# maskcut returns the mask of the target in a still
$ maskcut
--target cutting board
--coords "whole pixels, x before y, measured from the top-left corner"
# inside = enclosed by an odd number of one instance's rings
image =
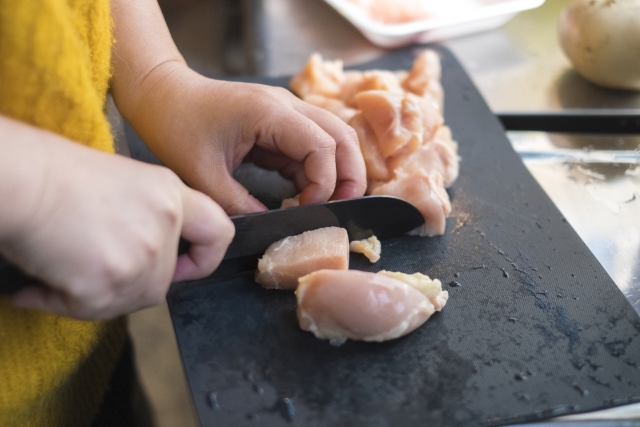
[[[173,285],[168,301],[185,370],[199,420],[203,426],[381,426],[432,425],[436,426],[497,425],[535,421],[565,414],[588,411],[640,401],[640,319],[609,276],[526,169],[507,139],[504,131],[456,59],[444,47],[434,46],[442,59],[446,122],[451,128],[462,158],[459,178],[449,191],[453,207],[445,235],[436,238],[404,237],[383,242],[381,261],[372,265],[359,255],[352,254],[350,268],[370,271],[387,270],[425,274],[440,279],[450,294],[448,305],[417,330],[403,338],[383,343],[349,342],[338,348],[299,329],[295,314],[295,298],[293,292],[265,290],[254,283],[252,271],[228,265],[207,279]],[[417,51],[412,48],[391,53],[356,69],[409,69]],[[253,80],[286,87],[289,78]]]

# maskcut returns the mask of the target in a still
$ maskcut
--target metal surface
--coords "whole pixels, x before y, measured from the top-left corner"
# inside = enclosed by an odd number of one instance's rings
[[[570,109],[554,112],[500,112],[498,116],[506,130],[515,131],[539,131],[563,133],[602,134],[617,134],[640,135],[640,110],[606,109]]]

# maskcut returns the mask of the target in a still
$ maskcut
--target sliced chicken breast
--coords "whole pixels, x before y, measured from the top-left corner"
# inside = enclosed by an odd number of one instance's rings
[[[340,345],[348,339],[379,342],[397,338],[411,332],[424,323],[436,310],[430,299],[417,289],[402,281],[384,275],[352,270],[343,271],[321,270],[300,278],[300,283],[296,292],[298,305],[297,314],[300,327],[313,333],[316,337],[329,340],[333,345]]]
[[[425,224],[411,233],[422,236],[434,236],[443,234],[446,226],[446,216],[451,212],[451,206],[448,195],[444,189],[442,176],[437,171],[429,174],[422,170],[416,170],[409,173],[398,172],[396,178],[374,188],[371,194],[388,195],[400,198],[414,205],[422,214],[425,219]]]
[[[295,289],[298,284],[298,278],[318,270],[324,269],[347,270],[349,263],[349,242],[346,230],[338,227],[328,227],[305,232],[299,235],[287,237],[270,245],[258,263],[258,269],[255,276],[255,281],[266,288],[275,289]]]

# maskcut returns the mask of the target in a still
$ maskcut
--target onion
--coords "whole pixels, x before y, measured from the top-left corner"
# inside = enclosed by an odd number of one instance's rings
[[[561,16],[559,24],[559,35],[562,48],[578,73],[588,80],[600,86],[619,89],[640,90],[640,0],[574,0],[566,7]]]

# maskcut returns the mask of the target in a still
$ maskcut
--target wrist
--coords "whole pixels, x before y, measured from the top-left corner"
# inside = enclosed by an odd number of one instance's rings
[[[53,177],[53,166],[57,161],[55,153],[51,148],[50,140],[62,138],[54,134],[15,120],[0,116],[0,127],[2,154],[0,158],[0,200],[4,201],[0,210],[0,249],[4,252],[13,244],[23,239],[29,230],[33,230],[44,204],[56,195],[48,193],[47,188]]]

